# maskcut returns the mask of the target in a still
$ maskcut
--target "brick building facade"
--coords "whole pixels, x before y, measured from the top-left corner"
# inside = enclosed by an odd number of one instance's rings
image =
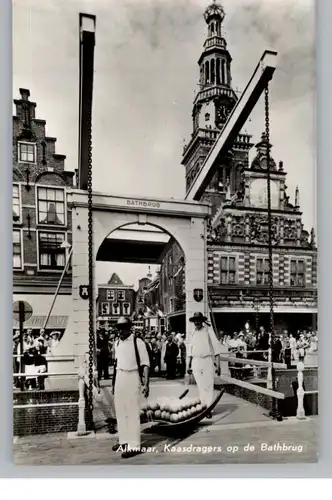
[[[116,323],[120,316],[131,318],[134,311],[136,294],[133,285],[125,285],[116,273],[113,273],[108,283],[104,285],[98,285],[97,316],[97,326],[107,325],[111,325]]]
[[[17,111],[13,117],[13,275],[13,300],[26,300],[33,308],[33,317],[24,324],[26,328],[41,328],[49,312],[53,297],[67,261],[71,242],[71,211],[67,205],[67,193],[73,186],[75,173],[65,170],[65,156],[57,153],[55,149],[56,138],[46,135],[46,121],[36,117],[36,103],[29,100],[30,90],[20,89],[20,99],[13,100]],[[47,329],[65,330],[70,312],[70,301],[66,300],[71,293],[71,273],[69,268],[65,276],[51,315],[47,324]]]
[[[208,279],[209,301],[219,329],[230,332],[243,328],[246,321],[268,325],[268,266],[267,184],[266,161],[268,145],[264,134],[256,146],[257,153],[253,161],[249,162],[249,152],[254,146],[251,135],[240,133],[204,194],[203,199],[211,204],[212,214],[208,238]],[[276,329],[294,329],[315,327],[317,308],[317,253],[314,230],[308,233],[302,225],[298,188],[292,201],[287,193],[286,174],[282,161],[277,167],[275,160],[270,159],[271,183],[273,250],[273,263]],[[232,87],[231,58],[223,32],[222,23],[225,15],[222,7],[214,3],[206,9],[204,16],[209,32],[198,64],[200,69],[199,90],[193,104],[193,132],[189,143],[184,149],[182,162],[186,170],[186,185],[187,191],[196,176],[200,166],[208,154],[237,100],[237,96]],[[185,327],[185,298],[175,280],[183,255],[177,244],[168,251],[161,267],[161,285],[163,301],[163,309],[173,328],[181,329]]]

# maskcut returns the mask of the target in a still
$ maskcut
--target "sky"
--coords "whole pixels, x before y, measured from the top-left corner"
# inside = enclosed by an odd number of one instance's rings
[[[197,87],[199,72],[197,63],[206,35],[206,25],[202,15],[209,0],[77,0],[13,0],[13,94],[16,99],[20,87],[31,89],[31,100],[37,102],[37,117],[47,120],[47,134],[57,138],[57,152],[66,155],[66,168],[71,171],[78,167],[78,63],[79,47],[78,12],[95,14],[97,18],[93,115],[93,189],[117,195],[182,198],[185,194],[184,167],[180,165],[183,145],[189,141],[192,130],[192,103]],[[276,161],[282,160],[287,174],[288,194],[292,202],[298,184],[304,225],[307,230],[316,225],[316,151],[315,128],[315,27],[314,0],[223,0],[225,11],[224,32],[232,58],[233,87],[240,90],[244,88],[265,49],[277,50],[279,54],[278,67],[270,86],[272,155]],[[130,285],[147,272],[146,265],[99,264],[96,279],[104,283],[113,271],[117,271],[123,281]],[[264,128],[264,109],[262,98],[244,127],[258,143]]]

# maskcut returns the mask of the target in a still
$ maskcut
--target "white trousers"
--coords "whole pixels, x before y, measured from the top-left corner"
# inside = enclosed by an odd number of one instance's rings
[[[214,364],[212,356],[200,358],[193,358],[192,362],[192,366],[193,374],[195,378],[197,385],[201,402],[206,404],[207,406],[211,405],[213,401],[214,385]]]
[[[140,413],[141,391],[139,376],[138,371],[125,371],[117,370],[114,393],[114,398],[119,440],[119,444],[127,444],[129,448],[133,448],[140,447]]]

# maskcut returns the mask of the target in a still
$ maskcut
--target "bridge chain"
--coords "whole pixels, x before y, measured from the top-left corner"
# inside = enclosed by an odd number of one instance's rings
[[[93,291],[93,232],[92,209],[92,99],[90,99],[88,111],[87,130],[88,128],[88,165],[87,174],[88,210],[88,257],[89,301],[89,346],[88,369],[88,422],[92,429],[94,428],[93,415],[93,395],[94,373],[95,342],[94,327],[94,314]]]
[[[265,89],[265,137],[267,144],[266,154],[267,166],[267,204],[268,226],[268,254],[269,270],[268,274],[269,280],[269,294],[270,316],[270,342],[271,356],[273,356],[273,351],[275,335],[274,314],[274,296],[273,273],[272,228],[271,190],[271,168],[270,145],[270,118],[269,95],[269,85],[267,82]],[[282,418],[281,413],[279,412],[277,399],[273,396],[272,401],[272,409],[270,413],[271,417],[280,421]],[[276,392],[276,375],[273,363],[272,364],[271,373],[272,371],[272,390]]]

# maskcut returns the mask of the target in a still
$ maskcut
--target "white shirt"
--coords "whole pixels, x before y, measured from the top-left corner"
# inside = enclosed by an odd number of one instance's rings
[[[247,350],[247,346],[244,340],[243,341],[243,336],[242,338],[238,338],[237,343],[238,348],[243,351],[246,351]]]
[[[242,344],[241,340],[239,339],[231,339],[229,342],[228,347],[229,345],[229,349],[238,349]]]
[[[124,371],[134,371],[138,370],[137,362],[135,353],[134,340],[134,336],[131,334],[127,339],[123,340],[120,339],[118,344],[115,347],[115,357],[117,361],[117,369]],[[141,339],[137,338],[137,348],[140,360],[141,366],[145,365],[149,367],[150,363],[148,353],[146,347],[144,343]]]
[[[213,330],[205,324],[200,330],[194,329],[189,336],[188,340],[187,349],[187,355],[197,358],[201,358],[218,355],[222,353],[221,346],[216,337]]]

